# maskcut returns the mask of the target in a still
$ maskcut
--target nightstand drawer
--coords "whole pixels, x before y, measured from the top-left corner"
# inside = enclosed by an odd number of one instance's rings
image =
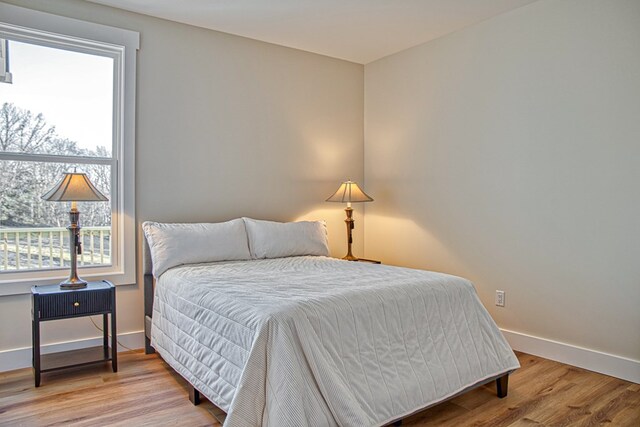
[[[111,311],[112,307],[109,289],[90,292],[79,291],[45,295],[40,295],[39,302],[40,320],[44,320],[61,317],[68,317],[84,315],[94,313],[102,313]]]

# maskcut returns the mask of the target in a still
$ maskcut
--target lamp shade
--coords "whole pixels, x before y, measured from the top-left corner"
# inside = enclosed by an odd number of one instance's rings
[[[41,198],[48,201],[59,201],[64,202],[69,201],[73,202],[84,201],[106,201],[109,199],[101,193],[90,181],[85,173],[71,172],[73,173],[66,173],[59,183],[58,183],[46,193]]]
[[[349,180],[342,183],[336,192],[325,201],[332,202],[350,203],[359,202],[369,202],[374,200],[369,196],[359,187],[357,183]]]

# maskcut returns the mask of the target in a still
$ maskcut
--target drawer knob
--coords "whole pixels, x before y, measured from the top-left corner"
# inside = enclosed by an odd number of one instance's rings
[[[74,302],[74,307],[79,307],[80,305],[80,303],[78,302]]]

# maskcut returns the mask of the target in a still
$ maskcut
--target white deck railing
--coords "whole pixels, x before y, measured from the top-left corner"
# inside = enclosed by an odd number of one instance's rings
[[[0,228],[0,272],[5,271],[44,269],[65,267],[69,266],[70,256],[68,230],[62,227],[50,228]],[[83,227],[80,231],[80,237],[82,244],[82,255],[78,255],[78,266],[111,264],[111,229],[108,225],[103,227]]]

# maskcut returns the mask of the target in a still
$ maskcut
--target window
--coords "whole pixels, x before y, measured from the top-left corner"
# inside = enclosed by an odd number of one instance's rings
[[[135,56],[139,36],[134,32],[33,11],[0,3],[0,44],[3,48],[0,57],[5,78],[0,81],[0,294],[26,292],[32,283],[54,282],[67,277],[69,264],[68,203],[44,202],[40,197],[61,178],[64,172],[76,170],[86,172],[92,182],[109,198],[108,202],[80,203],[83,253],[78,259],[81,277],[113,280],[116,284],[135,283],[134,138]]]

